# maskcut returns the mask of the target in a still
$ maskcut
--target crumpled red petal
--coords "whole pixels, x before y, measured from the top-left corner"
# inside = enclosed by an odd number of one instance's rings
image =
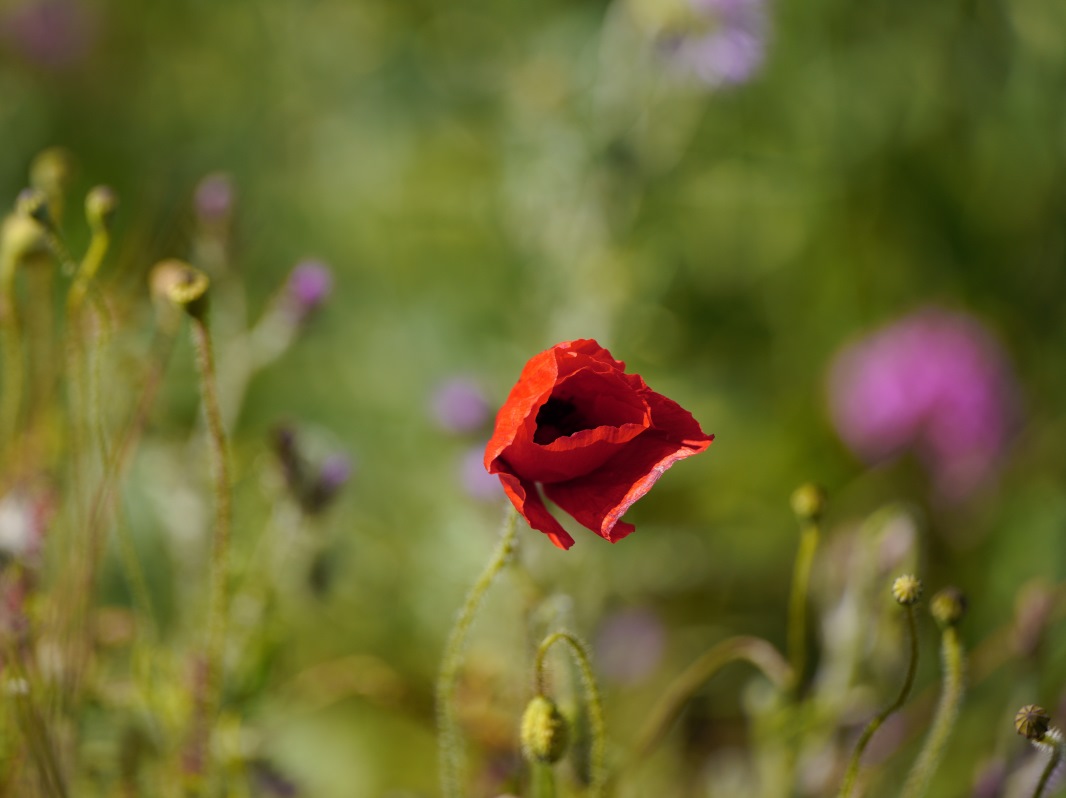
[[[523,482],[516,475],[500,471],[499,476],[504,490],[518,512],[524,517],[531,527],[546,534],[554,545],[564,550],[568,549],[574,544],[574,540],[551,514],[547,510],[538,492],[535,484]]]
[[[653,428],[630,446],[618,457],[599,469],[582,478],[544,486],[545,494],[580,523],[613,543],[633,532],[633,526],[619,521],[631,505],[648,492],[658,479],[677,461],[702,452],[712,443],[714,436],[704,434],[693,417],[676,403],[658,394],[650,393],[648,399],[652,407]]]

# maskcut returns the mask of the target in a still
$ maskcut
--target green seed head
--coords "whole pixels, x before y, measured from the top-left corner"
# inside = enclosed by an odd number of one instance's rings
[[[800,521],[806,523],[817,523],[823,516],[827,500],[827,495],[825,489],[813,483],[808,483],[797,488],[791,495],[791,504],[793,512]]]
[[[1014,724],[1018,734],[1030,740],[1041,741],[1047,733],[1050,726],[1050,718],[1046,710],[1036,705],[1025,705],[1016,713]]]
[[[905,574],[898,577],[894,582],[892,586],[892,592],[895,599],[899,604],[906,606],[913,605],[920,599],[922,592],[922,583],[917,577],[911,574]]]
[[[965,596],[958,588],[949,587],[939,591],[930,601],[930,612],[939,625],[943,628],[956,626],[965,614],[967,607],[967,602]]]

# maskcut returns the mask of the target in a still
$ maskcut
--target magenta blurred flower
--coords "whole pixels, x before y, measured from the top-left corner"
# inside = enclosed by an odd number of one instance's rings
[[[317,260],[305,260],[296,265],[290,275],[286,287],[286,305],[298,323],[304,321],[327,300],[332,290],[333,284],[332,272],[326,264]]]
[[[740,84],[752,78],[765,60],[768,23],[764,0],[688,0],[696,15],[695,29],[674,38],[669,42],[668,51],[673,61],[683,70],[690,73],[710,87]]]
[[[95,22],[85,5],[74,0],[28,0],[17,3],[0,14],[0,37],[25,60],[44,69],[63,70],[75,66],[88,56],[95,38]]]
[[[473,432],[484,426],[490,418],[491,408],[482,390],[472,379],[457,377],[445,381],[436,387],[431,398],[431,407],[432,415],[439,427],[446,431],[459,434]]]
[[[203,224],[218,224],[227,221],[232,214],[235,198],[235,190],[230,176],[224,173],[211,173],[201,179],[195,190],[194,205],[197,215]]]
[[[983,325],[966,314],[928,307],[902,319],[843,349],[835,358],[828,377],[830,408],[835,425],[844,442],[867,463],[878,463],[912,449],[929,472],[938,496],[949,501],[962,500],[991,478],[1002,460],[1018,414],[1017,390],[1008,362],[1000,345]]]

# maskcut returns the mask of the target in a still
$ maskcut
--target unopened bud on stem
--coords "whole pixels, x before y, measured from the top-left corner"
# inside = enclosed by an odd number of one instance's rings
[[[160,262],[154,267],[150,276],[150,285],[153,296],[170,302],[184,309],[192,318],[202,319],[206,313],[208,297],[209,278],[201,271],[180,260],[173,259]]]
[[[1050,725],[1050,716],[1044,708],[1036,705],[1025,705],[1016,713],[1014,724],[1018,734],[1032,741],[1041,741],[1048,732]]]
[[[520,734],[523,753],[527,761],[551,764],[559,761],[566,753],[569,743],[569,727],[568,722],[551,699],[539,694],[531,700],[522,717]]]
[[[894,582],[892,586],[892,592],[895,599],[899,604],[906,606],[913,605],[920,599],[922,592],[922,583],[917,577],[911,574],[906,574],[898,577]]]
[[[109,230],[118,204],[118,199],[113,189],[107,186],[96,186],[90,190],[86,197],[85,206],[86,218],[91,228]]]
[[[943,628],[956,626],[965,614],[967,607],[967,602],[965,596],[958,588],[949,587],[939,591],[930,601],[930,612],[939,625]]]
[[[816,523],[820,521],[824,513],[827,500],[826,490],[820,486],[813,483],[808,483],[796,489],[791,496],[791,506],[798,519],[804,523]]]

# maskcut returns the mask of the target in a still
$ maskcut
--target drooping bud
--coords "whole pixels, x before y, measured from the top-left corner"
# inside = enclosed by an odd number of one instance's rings
[[[43,150],[35,157],[31,163],[29,172],[31,185],[49,194],[60,193],[70,184],[74,171],[74,156],[64,148],[56,146]]]
[[[46,256],[49,252],[45,228],[38,222],[29,216],[16,213],[8,216],[3,222],[0,232],[0,248],[3,262],[8,263],[12,266],[24,261]]]
[[[554,702],[546,696],[538,695],[531,700],[522,717],[520,735],[523,754],[527,761],[551,764],[559,761],[566,753],[569,743],[569,724]]]
[[[41,190],[34,188],[26,188],[21,191],[16,199],[16,213],[32,218],[46,228],[51,229],[53,225],[53,221],[49,211],[47,195]]]
[[[1041,741],[1050,729],[1050,717],[1045,709],[1036,705],[1025,705],[1015,715],[1014,725],[1018,734],[1032,741]]]
[[[118,204],[118,198],[114,191],[109,186],[96,186],[90,190],[86,197],[85,204],[86,219],[93,230],[109,230]]]
[[[193,318],[202,319],[207,311],[209,278],[201,271],[180,260],[170,259],[161,262],[153,267],[150,277],[150,288],[153,296],[171,303],[183,309]]]
[[[933,596],[930,603],[930,612],[939,625],[943,628],[956,626],[965,614],[967,607],[967,601],[964,594],[957,588],[949,587],[943,589]]]
[[[914,604],[920,599],[922,592],[922,583],[917,577],[911,574],[905,574],[898,577],[894,582],[892,586],[892,592],[895,599],[900,605],[909,606]]]
[[[816,523],[821,520],[824,513],[827,500],[827,495],[825,489],[813,483],[808,483],[796,489],[791,496],[791,507],[797,518],[804,523]]]

